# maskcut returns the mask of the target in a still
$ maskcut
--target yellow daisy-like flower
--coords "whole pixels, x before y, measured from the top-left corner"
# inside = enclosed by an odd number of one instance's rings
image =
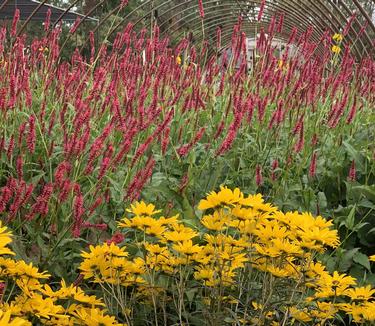
[[[244,207],[248,207],[252,208],[257,211],[264,212],[268,212],[268,213],[277,211],[277,207],[275,207],[268,203],[265,203],[263,198],[261,194],[256,194],[254,195],[249,195],[248,197],[240,199],[239,204]]]
[[[202,249],[203,248],[198,245],[193,245],[193,242],[190,240],[186,240],[188,241],[179,242],[178,244],[174,244],[173,247],[174,250],[181,254],[183,254],[189,256],[193,255],[194,254],[199,253]]]
[[[328,274],[323,274],[321,278],[319,279],[317,283],[320,287],[315,295],[316,298],[327,298],[335,296],[339,296],[346,295],[348,290],[350,286],[356,285],[356,280],[352,277],[345,274],[340,274],[335,270],[332,276]]]
[[[95,277],[94,283],[95,282],[101,283],[101,280],[99,276],[101,270],[105,270],[107,266],[107,264],[105,260],[104,261],[102,256],[96,256],[98,257],[93,257],[85,258],[81,263],[79,267],[80,270],[85,279],[87,279]]]
[[[198,236],[198,232],[196,232],[192,229],[184,226],[182,225],[176,225],[173,231],[169,231],[164,233],[163,238],[168,242],[180,242],[190,240],[197,236]]]
[[[0,255],[8,255],[6,254],[14,255],[14,252],[7,248],[7,245],[12,242],[11,236],[11,232],[9,232],[7,231],[7,227],[2,227],[2,223],[0,220]]]
[[[339,33],[335,33],[332,37],[333,40],[337,42],[341,42],[343,39],[343,35]]]
[[[333,47],[332,45],[331,51],[336,54],[339,54],[341,52],[341,48],[339,46],[335,45]]]
[[[182,60],[180,56],[177,56],[176,58],[176,62],[179,66],[180,64],[181,66]]]
[[[48,319],[52,317],[64,317],[65,312],[63,307],[54,303],[53,299],[49,298],[43,298],[43,296],[39,294],[33,293],[31,297],[24,297],[22,307],[22,313],[29,313],[39,318],[43,318]]]
[[[373,289],[372,290],[371,285],[370,285],[363,287],[351,288],[346,291],[346,296],[350,297],[351,300],[362,301],[368,301],[373,298],[373,294],[375,293],[375,289]]]
[[[212,209],[227,207],[232,207],[239,203],[243,199],[244,195],[239,188],[235,188],[233,191],[226,187],[221,186],[221,190],[217,193],[213,191],[213,192],[209,193],[206,199],[201,200],[198,206],[198,209],[203,210],[214,208]]]
[[[215,211],[212,215],[205,215],[202,217],[201,222],[207,229],[215,231],[221,231],[225,228],[225,224],[229,222],[230,220],[228,215],[227,214],[223,214],[219,211]]]
[[[12,320],[11,311],[2,312],[4,311],[0,310],[0,311],[0,325],[3,326],[7,325],[8,326],[29,326],[33,325],[28,321],[24,319],[17,317],[13,319]]]
[[[155,206],[152,204],[148,204],[148,206],[145,202],[141,201],[142,202],[135,202],[137,203],[131,205],[131,208],[126,210],[128,212],[132,213],[137,216],[148,217],[150,217],[162,211],[160,210],[155,210]]]
[[[312,310],[310,313],[311,316],[317,318],[324,320],[327,319],[333,319],[338,310],[333,303],[329,302],[316,302],[316,310]]]
[[[307,309],[299,310],[298,308],[294,307],[290,307],[289,309],[289,313],[292,317],[294,319],[300,322],[305,323],[309,322],[313,319],[309,316]]]
[[[370,261],[375,262],[375,255],[373,255],[369,257],[369,259]]]
[[[22,277],[36,279],[46,279],[50,277],[51,276],[47,273],[43,271],[44,272],[39,272],[38,268],[33,266],[32,263],[28,264],[25,263],[27,262],[22,261],[18,261],[16,265],[15,264],[13,272],[15,276],[16,275]]]
[[[78,308],[75,314],[78,319],[85,325],[90,326],[99,326],[103,325],[108,326],[125,326],[125,324],[121,324],[116,321],[115,317],[110,316],[105,314],[102,310],[95,308],[80,308],[79,310]]]

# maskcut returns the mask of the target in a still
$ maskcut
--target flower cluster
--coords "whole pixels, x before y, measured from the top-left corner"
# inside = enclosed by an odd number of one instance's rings
[[[338,33],[337,33],[333,35],[332,38],[335,44],[332,47],[332,52],[336,54],[339,54],[341,52],[341,48],[340,45],[343,40],[343,35]]]
[[[181,323],[189,319],[183,311],[188,308],[186,292],[193,291],[195,304],[201,305],[203,316],[207,315],[231,319],[224,311],[232,311],[236,320],[251,324],[302,322],[316,324],[335,319],[339,314],[348,316],[358,323],[375,321],[375,303],[372,296],[375,292],[370,286],[357,286],[355,279],[348,275],[328,272],[323,264],[317,260],[317,255],[331,248],[336,248],[339,244],[337,230],[332,229],[332,222],[320,217],[314,217],[308,213],[290,212],[284,213],[264,200],[260,194],[246,196],[237,188],[232,190],[222,186],[220,192],[212,192],[198,204],[198,209],[203,212],[200,221],[180,219],[178,215],[166,217],[151,204],[137,202],[127,210],[131,215],[126,217],[117,225],[126,232],[124,239],[129,239],[127,248],[112,243],[91,247],[89,252],[82,253],[83,261],[79,267],[83,276],[102,288],[116,296],[122,311],[130,320],[138,313],[132,305],[135,299],[154,307],[155,317],[164,302],[173,302]]]
[[[23,326],[40,324],[47,325],[87,325],[91,326],[106,325],[124,325],[118,323],[115,318],[107,314],[102,301],[94,296],[87,295],[80,287],[73,285],[67,285],[63,280],[58,284],[47,284],[50,275],[44,272],[40,272],[32,263],[28,264],[22,260],[18,261],[8,257],[15,254],[8,246],[11,242],[11,233],[7,231],[7,227],[2,227],[0,222],[0,294],[1,298],[0,307],[0,325],[8,325]]]

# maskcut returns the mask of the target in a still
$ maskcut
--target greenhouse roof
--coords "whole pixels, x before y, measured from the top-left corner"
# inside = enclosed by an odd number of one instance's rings
[[[51,22],[53,23],[61,20],[70,21],[74,21],[78,18],[84,18],[85,16],[81,14],[75,12],[70,9],[72,8],[65,9],[61,8],[45,3],[45,1],[41,2],[33,0],[0,0],[0,19],[12,19],[17,8],[20,10],[20,19],[25,20],[44,21],[49,8],[51,11]],[[86,17],[85,20],[97,21],[97,19],[90,17]]]

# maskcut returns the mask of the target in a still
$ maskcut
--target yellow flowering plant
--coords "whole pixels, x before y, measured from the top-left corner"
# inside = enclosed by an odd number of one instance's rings
[[[265,202],[261,194],[245,196],[238,188],[232,190],[222,186],[220,191],[209,193],[197,206],[202,213],[199,226],[193,227],[178,215],[167,217],[153,205],[139,202],[133,204],[118,225],[125,233],[126,247],[112,243],[89,247],[89,252],[82,252],[81,274],[100,292],[110,311],[128,323],[137,325],[140,318],[146,318],[154,324],[200,324],[196,321],[210,325],[233,325],[246,324],[250,325],[335,324],[340,318],[350,320],[357,323],[374,322],[374,290],[369,286],[358,285],[357,280],[350,276],[335,271],[331,274],[317,258],[329,248],[337,248],[340,244],[337,231],[333,227],[332,221],[319,216],[315,217],[308,213],[292,212],[282,212],[277,207]]]
[[[97,326],[101,325],[116,326],[125,325],[120,323],[112,316],[108,315],[104,302],[100,299],[86,294],[79,286],[72,285],[68,286],[63,280],[58,284],[47,284],[50,276],[47,272],[40,272],[38,268],[21,260],[17,260],[8,257],[16,255],[8,246],[12,241],[11,234],[6,227],[3,227],[0,220],[0,325],[25,326],[30,325],[80,325]]]

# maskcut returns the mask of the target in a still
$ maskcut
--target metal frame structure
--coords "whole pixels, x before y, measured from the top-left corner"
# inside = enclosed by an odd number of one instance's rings
[[[216,42],[216,35],[213,31],[219,26],[222,30],[222,40],[224,44],[230,42],[232,30],[238,19],[239,14],[243,17],[243,28],[247,35],[254,36],[261,27],[267,28],[272,17],[281,13],[285,13],[284,24],[285,32],[277,37],[285,40],[294,25],[302,32],[310,26],[314,27],[313,39],[317,42],[327,30],[332,33],[341,32],[353,14],[349,7],[349,3],[356,8],[356,15],[343,42],[352,46],[354,52],[357,57],[370,56],[375,56],[373,40],[375,36],[375,26],[368,14],[358,0],[266,0],[265,11],[261,22],[256,21],[256,15],[262,0],[202,0],[205,11],[205,19],[200,18],[198,6],[198,0],[145,0],[132,11],[121,18],[118,23],[111,25],[107,37],[111,37],[131,21],[137,28],[146,27],[150,28],[158,22],[162,35],[167,36],[174,40],[180,39],[188,32],[194,35],[194,40],[199,44],[205,39],[209,38],[212,43]],[[99,21],[93,32],[99,31],[113,15],[121,17],[121,5],[119,0],[119,4],[104,16],[99,17]],[[85,0],[70,0],[70,5],[59,16],[54,22],[55,25],[66,18],[73,6]],[[90,17],[100,6],[111,0],[97,0],[97,4],[85,15],[81,15],[81,22],[94,19]],[[21,30],[31,21],[39,9],[32,12],[26,20]],[[0,5],[0,13],[7,3],[18,0],[1,0]],[[368,25],[359,36],[358,31],[362,29],[364,21]],[[48,0],[43,0],[39,6],[47,5]],[[166,17],[172,22],[167,22]],[[370,0],[375,4],[375,0]]]
[[[75,4],[83,0],[75,0],[68,8],[64,9],[58,7],[54,5],[48,3],[48,0],[36,1],[38,0],[0,0],[0,19],[12,19],[16,8],[20,9],[20,20],[24,20],[26,24],[33,20],[40,21],[44,21],[47,10],[50,9],[51,11],[51,19],[52,23],[56,24],[63,20],[68,21],[75,21],[78,17],[81,18],[85,17],[85,15],[71,11]],[[98,21],[98,19],[91,17],[87,17],[88,20],[93,21]]]

